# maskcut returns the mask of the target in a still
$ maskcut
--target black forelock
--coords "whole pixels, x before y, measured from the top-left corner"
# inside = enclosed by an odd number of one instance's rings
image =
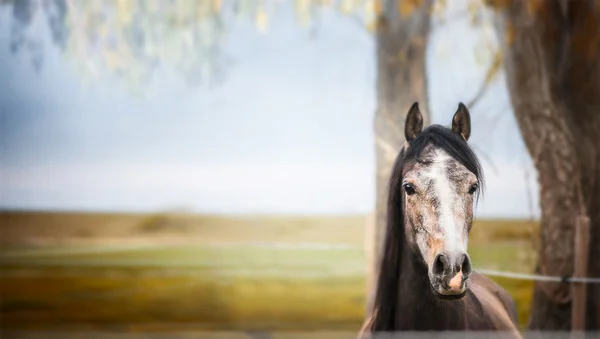
[[[445,151],[451,157],[456,160],[464,166],[476,176],[478,180],[478,191],[482,191],[484,182],[483,173],[481,166],[474,152],[465,140],[448,128],[440,125],[431,125],[424,130],[414,139],[410,143],[404,155],[404,163],[414,160],[419,160],[423,152],[428,145],[433,145]]]

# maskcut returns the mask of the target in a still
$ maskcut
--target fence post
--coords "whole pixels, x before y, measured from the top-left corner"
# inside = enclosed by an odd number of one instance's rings
[[[587,277],[589,246],[589,235],[590,219],[586,216],[579,216],[576,221],[574,251],[574,277],[582,278]],[[572,324],[571,331],[580,333],[585,331],[586,307],[586,289],[587,287],[585,283],[572,282],[571,285],[572,307]]]

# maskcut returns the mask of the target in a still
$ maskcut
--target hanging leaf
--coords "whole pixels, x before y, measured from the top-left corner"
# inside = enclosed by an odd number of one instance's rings
[[[258,10],[257,11],[255,19],[256,25],[259,31],[263,33],[267,31],[268,25],[268,16],[263,6],[259,6]]]
[[[398,1],[398,9],[400,13],[401,17],[406,17],[410,15],[416,10],[421,7],[422,3],[422,0],[395,0]]]

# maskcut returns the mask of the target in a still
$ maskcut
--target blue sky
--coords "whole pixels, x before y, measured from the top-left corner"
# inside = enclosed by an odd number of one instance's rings
[[[65,58],[45,40],[45,64],[41,74],[36,74],[26,58],[12,55],[9,50],[10,16],[6,9],[0,11],[0,150],[1,208],[124,211],[150,211],[183,208],[197,212],[236,213],[367,213],[374,207],[374,152],[372,124],[375,107],[375,58],[373,37],[355,21],[331,10],[323,13],[315,35],[298,25],[292,6],[283,6],[271,20],[268,32],[260,33],[248,22],[241,21],[229,27],[225,50],[234,60],[225,82],[215,88],[191,88],[167,71],[158,71],[143,97],[134,95],[115,79],[104,76],[86,84]],[[472,111],[473,129],[472,141],[484,165],[488,184],[486,193],[477,210],[478,215],[490,217],[529,217],[531,213],[527,198],[528,186],[537,207],[537,188],[532,167],[512,116],[503,78],[501,74],[491,86],[487,95]],[[478,44],[483,32],[471,26],[466,16],[460,16],[462,2],[455,1],[446,16],[457,19],[434,26],[428,51],[428,72],[431,117],[434,123],[448,124],[459,101],[468,102],[482,83],[487,62],[478,62],[475,55],[487,52]],[[47,35],[45,22],[38,18],[31,29],[34,34]],[[529,181],[524,180],[527,172],[531,172]]]

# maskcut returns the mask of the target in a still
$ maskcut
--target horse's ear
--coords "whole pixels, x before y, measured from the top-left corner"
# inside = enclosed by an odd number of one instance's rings
[[[470,114],[466,106],[462,102],[458,104],[458,108],[452,120],[452,131],[461,136],[466,142],[469,138],[471,133],[471,129]]]
[[[418,102],[414,102],[408,111],[405,123],[405,138],[407,142],[409,142],[416,138],[418,134],[422,131],[423,127],[423,118],[421,113],[419,109]]]

